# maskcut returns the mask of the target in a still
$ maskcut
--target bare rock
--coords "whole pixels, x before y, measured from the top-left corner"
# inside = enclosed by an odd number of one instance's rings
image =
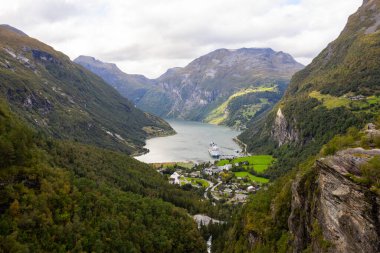
[[[279,108],[276,115],[273,128],[271,134],[273,138],[277,141],[279,146],[281,146],[284,144],[291,142],[298,141],[299,137],[298,133],[288,122],[281,110],[281,108]]]
[[[294,183],[292,189],[292,210],[288,221],[290,230],[294,237],[293,246],[294,252],[301,252],[309,246],[313,252],[369,253],[374,252],[380,252],[380,212],[379,208],[380,197],[367,188],[351,180],[347,174],[360,174],[359,166],[363,161],[354,159],[355,155],[360,154],[369,158],[380,154],[380,150],[366,150],[358,148],[345,150],[334,156],[318,160],[312,172],[306,175],[300,176]]]

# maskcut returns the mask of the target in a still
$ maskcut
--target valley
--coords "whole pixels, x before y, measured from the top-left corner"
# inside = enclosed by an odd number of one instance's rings
[[[149,79],[144,76],[127,74],[121,71],[115,64],[106,63],[89,56],[80,56],[73,61],[103,78],[106,82],[117,90],[125,97],[133,101],[138,108],[161,117],[206,122],[214,124],[221,124],[233,127],[237,129],[245,129],[251,120],[269,110],[283,95],[292,75],[297,71],[303,68],[303,65],[295,61],[291,55],[283,52],[277,52],[269,48],[243,48],[235,50],[225,49],[219,49],[197,58],[182,68],[178,67],[169,69],[157,79]]]
[[[272,8],[273,3],[265,3],[268,11],[259,11],[272,18],[286,16],[281,22],[270,22],[248,7],[260,7],[252,2],[239,11],[239,28],[243,24],[252,30],[241,30],[233,26],[234,7],[217,3],[228,10],[228,15],[216,9],[225,22],[219,32],[214,24],[217,20],[208,9],[209,22],[201,22],[203,6],[196,7],[202,35],[196,41],[197,27],[184,28],[183,22],[189,25],[197,22],[184,16],[177,24],[168,7],[170,1],[163,3],[161,11],[152,11],[153,2],[138,11],[138,4],[124,5],[119,2],[85,5],[56,5],[63,15],[45,10],[37,0],[29,10],[31,15],[45,17],[32,19],[25,15],[19,22],[29,21],[27,27],[35,27],[33,22],[45,24],[30,31],[65,48],[74,48],[76,55],[72,58],[10,25],[0,25],[0,252],[38,252],[225,253],[379,253],[380,247],[380,0],[363,0],[362,5],[349,18],[341,33],[318,53],[311,53],[318,38],[330,33],[329,29],[335,25],[325,16],[336,3],[312,3],[305,1],[284,1]],[[168,70],[154,79],[142,75],[125,73],[114,63],[103,62],[91,56],[77,55],[86,52],[125,66],[149,65],[151,70]],[[141,25],[138,33],[128,33],[127,21],[136,18],[132,13],[144,18],[146,28],[155,23],[166,29],[145,30]],[[317,56],[305,67],[287,53],[267,47],[243,47],[251,43],[255,46],[291,46],[298,60],[310,55]],[[59,38],[46,28],[60,23]],[[133,44],[133,40],[140,36],[152,44]],[[90,50],[80,53],[73,45],[85,44]],[[103,24],[108,23],[84,30],[82,24]],[[183,67],[167,68],[167,62],[178,64]],[[122,18],[109,19],[109,12]],[[181,15],[188,12],[175,6]],[[118,36],[108,36],[115,29]],[[242,19],[246,10],[250,18]],[[303,13],[309,18],[296,18]],[[223,46],[240,47],[236,49],[227,49]],[[294,27],[293,21],[298,21],[300,26]],[[97,14],[90,19],[91,11]]]

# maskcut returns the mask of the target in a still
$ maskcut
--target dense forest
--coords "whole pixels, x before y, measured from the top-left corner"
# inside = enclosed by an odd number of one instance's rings
[[[32,130],[19,120],[9,110],[7,106],[2,100],[0,110],[0,218],[0,248],[2,252],[65,252],[69,251],[78,252],[82,251],[93,252],[200,252],[205,251],[205,244],[188,212],[205,211],[206,207],[194,193],[176,188],[168,184],[161,175],[148,166],[120,153],[66,141],[56,141]]]

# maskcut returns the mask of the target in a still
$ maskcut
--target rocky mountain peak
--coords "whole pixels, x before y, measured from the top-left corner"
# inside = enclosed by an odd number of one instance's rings
[[[80,55],[80,56],[73,61],[83,66],[84,65],[96,67],[114,71],[122,71],[113,63],[106,63],[96,59],[96,58],[89,56]]]

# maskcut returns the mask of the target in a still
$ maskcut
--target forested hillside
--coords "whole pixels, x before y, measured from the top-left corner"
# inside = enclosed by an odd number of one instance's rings
[[[349,19],[347,25],[339,37],[333,42],[308,66],[293,77],[285,96],[268,116],[255,122],[253,126],[239,137],[248,144],[248,151],[273,153],[277,158],[276,165],[266,172],[276,179],[268,188],[251,197],[250,201],[236,214],[226,230],[214,232],[214,252],[364,252],[379,252],[379,202],[380,140],[379,57],[380,39],[379,26],[380,0],[367,0]]]
[[[191,218],[183,207],[192,212],[209,210],[194,193],[183,191],[168,184],[161,175],[148,166],[122,154],[76,143],[56,141],[35,132],[27,127],[10,112],[5,103],[1,100],[0,111],[0,248],[1,252],[65,252],[70,251],[105,252],[205,252],[205,244]]]

